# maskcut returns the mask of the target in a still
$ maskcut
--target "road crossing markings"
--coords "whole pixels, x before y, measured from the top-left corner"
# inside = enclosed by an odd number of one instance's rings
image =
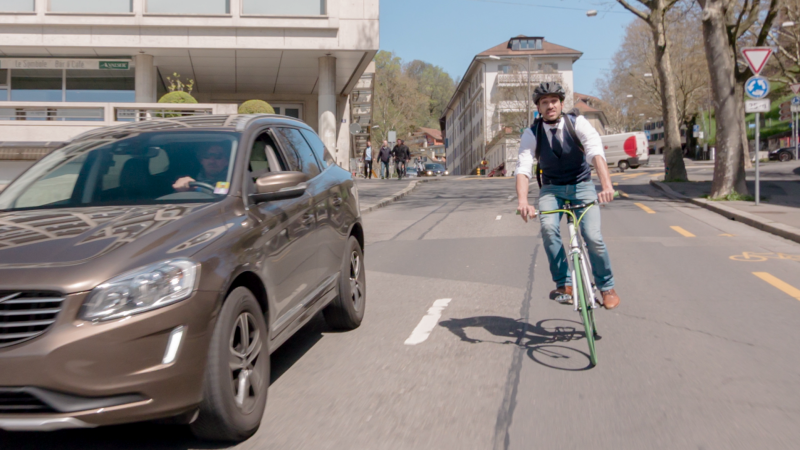
[[[792,297],[800,301],[800,290],[779,279],[768,273],[764,272],[753,272],[753,274],[768,283]]]
[[[655,211],[650,208],[647,206],[641,203],[634,203],[634,204],[649,214],[655,214]]]
[[[501,220],[502,216],[503,215],[498,215],[497,217],[496,215],[496,220],[499,220],[497,221]]]
[[[696,237],[695,235],[679,226],[671,226],[670,228],[682,235],[686,237]]]
[[[448,299],[439,299],[434,302],[432,307],[428,310],[427,314],[423,317],[408,339],[403,343],[406,345],[416,345],[425,341],[429,336],[441,317],[443,311],[452,299],[446,298]]]

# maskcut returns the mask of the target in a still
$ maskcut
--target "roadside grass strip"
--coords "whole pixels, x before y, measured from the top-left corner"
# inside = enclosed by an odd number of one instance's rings
[[[649,214],[655,214],[655,211],[650,208],[647,206],[641,203],[633,203],[640,208],[644,211]]]
[[[696,237],[695,235],[679,226],[671,226],[670,228],[677,232],[685,237]]]
[[[780,290],[799,301],[800,301],[800,290],[789,284],[768,273],[764,272],[753,272],[753,274],[771,285],[776,288]]]
[[[427,314],[423,317],[408,339],[403,343],[406,345],[416,345],[422,343],[428,338],[440,319],[443,311],[452,299],[446,298],[448,299],[439,299],[434,302],[432,307],[428,310]]]

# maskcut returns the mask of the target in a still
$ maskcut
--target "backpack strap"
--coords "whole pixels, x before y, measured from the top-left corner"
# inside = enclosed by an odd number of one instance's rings
[[[582,143],[578,137],[575,130],[575,123],[577,119],[577,114],[575,114],[575,109],[564,115],[565,119],[565,125],[566,129],[573,141],[583,153],[586,153],[585,149]]]
[[[540,157],[541,141],[542,136],[544,136],[543,127],[543,120],[540,118],[534,120],[533,124],[531,126],[531,130],[537,144],[534,157],[534,160],[536,164],[536,177],[539,188],[541,189],[543,185],[542,182],[541,175],[542,171],[541,170],[539,161]]]

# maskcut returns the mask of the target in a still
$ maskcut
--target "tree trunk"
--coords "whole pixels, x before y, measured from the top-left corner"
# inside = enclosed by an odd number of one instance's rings
[[[665,173],[665,181],[684,181],[689,179],[684,164],[676,101],[676,92],[670,60],[668,41],[666,34],[665,19],[663,8],[652,9],[650,23],[653,31],[656,61],[662,93],[661,98],[664,117],[665,143],[664,153]]]
[[[737,104],[740,130],[741,138],[741,146],[743,158],[744,168],[749,169],[753,168],[753,164],[750,160],[749,149],[749,141],[747,135],[747,126],[745,122],[745,116],[746,116],[744,104],[744,83],[740,83],[736,82],[736,98]]]
[[[744,168],[739,109],[734,71],[735,59],[728,41],[726,26],[726,13],[722,0],[705,0],[702,19],[705,48],[715,106],[717,128],[716,137],[716,157],[711,194],[712,198],[722,197],[734,193],[747,194]]]

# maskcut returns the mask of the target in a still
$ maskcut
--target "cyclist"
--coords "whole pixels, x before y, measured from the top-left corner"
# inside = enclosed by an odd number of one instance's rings
[[[516,171],[516,186],[518,197],[518,209],[524,222],[536,216],[536,209],[528,203],[528,187],[533,161],[537,159],[537,180],[541,177],[538,208],[542,210],[555,210],[563,206],[566,200],[575,205],[595,201],[606,203],[613,201],[614,192],[599,134],[584,117],[562,113],[566,93],[562,86],[555,82],[543,82],[534,90],[533,99],[541,116],[522,134]],[[587,210],[580,224],[582,234],[587,246],[595,282],[602,294],[604,308],[611,309],[617,307],[620,300],[615,290],[609,255],[601,234],[601,216],[599,208],[595,207]],[[552,277],[557,287],[550,296],[561,303],[572,304],[572,288],[566,253],[560,235],[560,214],[541,215],[540,220],[543,239]],[[590,164],[596,168],[602,189],[598,194],[592,181]]]

